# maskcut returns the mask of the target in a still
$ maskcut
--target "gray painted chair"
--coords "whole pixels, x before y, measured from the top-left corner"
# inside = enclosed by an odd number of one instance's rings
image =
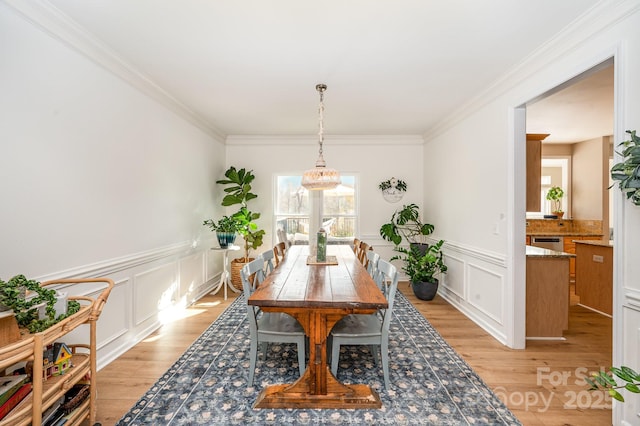
[[[264,273],[265,277],[271,273],[272,270],[273,272],[274,266],[274,254],[273,250],[268,250],[260,254],[264,262]]]
[[[300,375],[303,375],[305,368],[305,335],[302,327],[296,319],[284,313],[272,313],[262,312],[256,307],[248,304],[248,298],[264,279],[264,260],[259,255],[255,260],[245,265],[241,270],[241,276],[242,280],[250,332],[250,362],[248,384],[252,387],[254,378],[258,346],[260,344],[264,356],[266,356],[268,342],[293,343],[297,344],[298,359]]]
[[[380,257],[376,252],[370,250],[366,252],[367,263],[366,267],[367,271],[374,281],[378,282],[376,278],[378,273],[378,264]]]
[[[386,289],[388,308],[380,311],[380,315],[365,315],[351,314],[340,320],[333,328],[330,334],[331,358],[331,371],[336,377],[339,363],[340,347],[343,345],[369,345],[377,365],[381,364],[377,353],[379,347],[384,379],[385,388],[390,390],[389,377],[389,358],[388,354],[389,328],[392,316],[393,306],[399,275],[395,266],[381,258],[378,262],[378,274],[382,284]]]

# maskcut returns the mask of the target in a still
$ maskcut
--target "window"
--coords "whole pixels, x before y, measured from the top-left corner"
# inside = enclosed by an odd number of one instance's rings
[[[308,191],[300,185],[302,177],[298,175],[281,175],[276,177],[274,209],[275,230],[286,233],[286,238],[293,244],[309,244],[309,227],[311,211],[311,198]],[[357,204],[356,177],[352,175],[341,175],[342,184],[331,190],[322,191],[321,203],[322,219],[322,226],[328,234],[328,243],[333,244],[347,244],[352,242],[356,234],[357,214]]]

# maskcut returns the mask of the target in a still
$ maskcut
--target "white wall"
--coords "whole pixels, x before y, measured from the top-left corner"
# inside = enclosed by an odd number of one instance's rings
[[[368,242],[387,260],[393,255],[392,244],[385,241],[379,236],[379,229],[382,224],[388,221],[395,210],[403,204],[414,203],[422,205],[422,195],[425,191],[422,174],[423,170],[422,163],[423,142],[421,137],[411,136],[369,136],[343,137],[328,137],[324,144],[324,157],[329,167],[334,168],[345,174],[352,173],[359,177],[360,184],[359,201],[360,221],[358,231],[358,237]],[[260,226],[267,230],[265,245],[260,251],[271,248],[267,245],[277,241],[271,230],[273,218],[273,187],[275,173],[289,173],[302,174],[305,170],[314,167],[318,154],[317,140],[312,137],[236,137],[227,138],[227,164],[242,168],[253,169],[256,176],[254,189],[258,196],[253,202],[252,210],[261,212]],[[402,179],[407,183],[408,189],[403,199],[397,203],[389,203],[384,200],[378,187],[379,183],[392,177]],[[428,209],[422,209],[424,219],[438,228],[437,222],[433,222],[432,212]]]
[[[603,200],[604,190],[608,185],[608,155],[609,145],[607,136],[574,144],[572,163],[572,215],[574,219],[593,220],[603,220],[603,210],[608,207],[608,200]]]
[[[640,1],[612,1],[602,3],[574,27],[564,31],[561,37],[547,44],[472,102],[427,136],[425,148],[425,182],[434,181],[447,182],[425,196],[425,204],[432,211],[443,237],[450,242],[448,253],[454,256],[455,270],[447,276],[446,287],[442,293],[461,309],[498,338],[509,344],[518,344],[518,324],[512,330],[508,324],[522,315],[517,309],[524,306],[523,299],[515,300],[508,295],[523,294],[524,276],[524,201],[517,195],[525,189],[522,150],[513,146],[516,140],[515,108],[615,55],[616,81],[616,126],[614,138],[618,141],[624,140],[624,129],[640,129],[640,54]],[[614,288],[614,364],[640,368],[640,283],[640,241],[635,236],[640,235],[640,208],[622,200],[619,192],[615,192],[616,226]],[[634,397],[614,410],[614,424],[636,424],[640,401]],[[508,230],[501,228],[499,219],[506,211]],[[514,192],[508,191],[508,181],[514,182]],[[494,226],[498,222],[498,235]]]
[[[19,273],[37,279],[107,275],[118,281],[98,326],[101,359],[110,358],[159,325],[158,311],[169,303],[183,303],[196,297],[210,285],[219,269],[220,259],[208,255],[210,233],[201,223],[222,210],[214,199],[214,179],[224,167],[224,146],[211,135],[89,59],[4,3],[0,3],[0,159],[1,238],[0,278],[6,280]],[[87,288],[82,293],[95,294],[95,288]]]

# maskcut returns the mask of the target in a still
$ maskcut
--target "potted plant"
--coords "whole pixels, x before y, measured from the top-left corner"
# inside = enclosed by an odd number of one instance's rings
[[[434,229],[433,224],[422,223],[418,206],[412,203],[404,206],[400,209],[394,212],[389,222],[382,225],[379,232],[383,239],[387,241],[393,242],[396,247],[399,246],[404,238],[408,243],[418,244],[422,244],[422,236],[426,236],[432,233]]]
[[[552,201],[552,214],[558,218],[562,218],[564,213],[561,202],[564,195],[564,192],[562,188],[557,186],[552,186],[548,191],[546,195],[546,199]]]
[[[636,136],[636,131],[626,130],[631,136],[629,140],[622,142],[618,145],[624,147],[624,151],[620,155],[624,157],[624,161],[616,164],[611,169],[611,177],[614,181],[618,181],[618,185],[623,194],[636,205],[640,205],[640,137]]]
[[[212,231],[215,231],[220,247],[224,249],[235,242],[236,235],[240,227],[239,221],[235,218],[231,216],[224,216],[216,222],[210,219],[204,221],[203,225],[210,227]]]
[[[419,246],[413,245],[408,248],[399,246],[396,246],[394,250],[402,254],[393,256],[390,260],[399,260],[403,261],[402,269],[409,277],[412,289],[417,298],[428,301],[434,298],[438,290],[439,282],[435,275],[442,273],[446,273],[447,267],[443,260],[443,254],[441,250],[444,241],[440,240],[436,244],[430,245],[423,251]]]
[[[260,218],[260,213],[250,211],[247,206],[249,201],[257,198],[257,195],[251,192],[252,187],[251,184],[256,177],[251,170],[241,169],[231,166],[225,173],[226,179],[217,180],[216,183],[227,187],[224,189],[225,195],[222,201],[222,206],[227,207],[237,205],[239,206],[239,210],[231,216],[238,224],[237,232],[244,238],[244,257],[231,260],[231,280],[233,285],[238,289],[242,289],[242,283],[240,275],[240,269],[247,263],[253,260],[250,256],[250,251],[255,250],[263,244],[264,230],[259,229],[255,221]]]
[[[32,333],[41,332],[65,318],[77,312],[80,308],[80,304],[76,301],[67,301],[66,311],[62,308],[60,314],[56,311],[55,307],[59,294],[56,290],[44,288],[36,280],[29,280],[23,275],[17,275],[6,282],[0,279],[0,310],[12,310],[18,325]]]

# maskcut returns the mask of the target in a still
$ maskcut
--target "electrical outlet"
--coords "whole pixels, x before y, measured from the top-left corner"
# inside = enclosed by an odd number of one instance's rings
[[[593,255],[593,260],[594,262],[603,263],[604,259],[603,256],[599,255]]]

